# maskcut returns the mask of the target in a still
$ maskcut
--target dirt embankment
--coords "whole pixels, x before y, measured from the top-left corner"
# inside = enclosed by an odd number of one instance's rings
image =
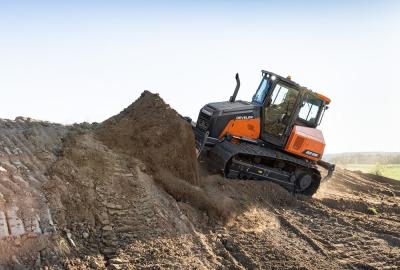
[[[46,170],[57,158],[55,154],[62,148],[61,138],[67,133],[67,128],[61,125],[33,120],[29,118],[18,117],[14,120],[0,119],[0,269],[12,266],[17,269],[30,268],[38,268],[43,262],[54,263],[53,256],[57,256],[55,251],[58,240],[57,233],[50,210],[47,204],[41,188],[43,184],[47,182]]]
[[[385,179],[339,170],[330,181],[323,184],[314,198],[294,197],[281,187],[268,182],[227,180],[217,175],[199,176],[191,127],[157,95],[145,91],[139,99],[119,114],[98,125],[85,124],[68,127],[40,122],[31,124],[28,120],[8,121],[1,127],[0,207],[4,214],[3,224],[0,210],[0,236],[2,227],[6,232],[0,243],[0,268],[95,269],[374,269],[400,269],[400,218],[399,203],[400,183]],[[38,229],[33,235],[25,212],[34,212]],[[25,230],[19,234],[8,224],[18,227],[21,222]],[[29,205],[22,203],[26,197]],[[14,205],[24,211],[16,211]]]

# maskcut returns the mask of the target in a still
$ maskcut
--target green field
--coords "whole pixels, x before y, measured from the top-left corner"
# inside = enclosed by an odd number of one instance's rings
[[[341,165],[345,168],[349,170],[357,171],[361,171],[365,173],[369,173],[376,174],[386,177],[398,180],[400,180],[400,164],[374,165],[376,164],[348,164],[346,165]]]

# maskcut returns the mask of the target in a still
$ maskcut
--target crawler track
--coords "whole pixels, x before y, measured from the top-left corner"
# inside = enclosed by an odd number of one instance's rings
[[[286,188],[291,191],[311,196],[317,191],[321,181],[321,175],[316,165],[312,162],[289,155],[280,151],[244,142],[235,144],[225,140],[216,144],[210,151],[209,156],[210,160],[209,162],[210,166],[215,168],[223,173],[227,178],[236,179],[266,180],[274,182]],[[311,181],[306,188],[302,188],[299,184],[300,179],[305,175],[309,175]]]

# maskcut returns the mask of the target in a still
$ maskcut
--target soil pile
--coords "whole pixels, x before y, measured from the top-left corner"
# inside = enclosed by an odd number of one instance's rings
[[[195,148],[194,136],[190,124],[185,121],[181,116],[161,99],[158,94],[153,94],[145,90],[139,99],[119,114],[105,121],[96,132],[102,142],[111,149],[115,149],[126,154],[140,159],[146,164],[146,168],[153,174],[166,170],[176,177],[187,181],[193,184],[198,184],[199,179]]]
[[[157,95],[145,90],[137,100],[119,114],[103,122],[95,131],[96,136],[110,149],[125,156],[129,167],[134,168],[138,158],[145,164],[144,170],[152,176],[163,188],[167,192],[178,201],[190,202],[193,206],[202,211],[206,211],[212,218],[228,219],[238,205],[234,201],[219,194],[207,193],[199,187],[200,182],[197,159],[195,152],[195,143],[191,125]]]

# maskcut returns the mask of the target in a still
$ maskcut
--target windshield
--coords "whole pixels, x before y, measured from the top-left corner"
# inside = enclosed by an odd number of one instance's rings
[[[318,117],[323,104],[323,100],[313,95],[307,94],[304,99],[303,104],[298,116],[300,120],[311,126],[317,126],[318,122]]]
[[[263,104],[265,98],[267,94],[270,87],[270,79],[264,76],[260,84],[256,93],[253,97],[253,99],[252,101],[259,104]]]

